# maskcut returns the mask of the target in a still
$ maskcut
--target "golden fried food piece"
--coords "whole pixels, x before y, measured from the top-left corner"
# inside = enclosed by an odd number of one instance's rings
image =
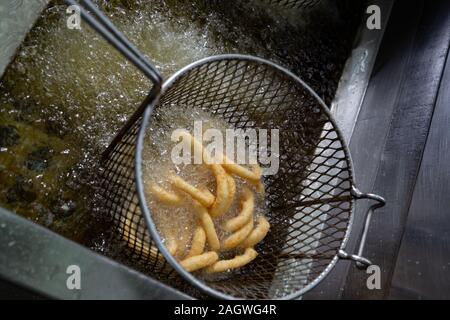
[[[243,188],[243,196],[241,202],[241,211],[238,216],[229,220],[225,223],[224,228],[226,231],[233,232],[241,228],[247,224],[253,218],[254,204],[254,197],[252,191],[247,188]]]
[[[198,153],[202,158],[203,162],[207,164],[208,165],[210,165],[214,163],[213,159],[210,158],[208,153],[205,150],[202,143],[194,138],[190,132],[183,130],[184,131],[180,132],[180,137],[182,137],[184,141],[190,144],[194,149],[194,153]]]
[[[199,189],[193,186],[177,175],[172,172],[169,176],[169,181],[177,188],[187,193],[194,199],[201,203],[204,206],[208,208],[212,206],[215,202],[215,198],[213,194],[206,189]]]
[[[253,216],[248,223],[243,227],[225,239],[223,245],[223,249],[227,250],[235,248],[241,244],[249,235],[253,229],[254,224],[253,220]]]
[[[259,194],[264,195],[265,193],[264,185],[261,180],[262,174],[262,170],[259,164],[254,164],[253,166],[252,164],[253,171],[255,175],[260,176],[260,179],[256,180],[249,180],[249,183],[253,185],[256,189],[256,190]]]
[[[253,170],[253,173],[257,176],[261,177],[262,175],[262,168],[258,165],[260,164],[255,164],[251,165],[251,166]]]
[[[219,258],[218,254],[213,251],[211,251],[206,253],[188,258],[180,262],[181,265],[186,271],[191,272],[204,268],[211,265],[216,262]]]
[[[205,207],[210,208],[209,211],[212,217],[218,217],[225,213],[230,207],[234,198],[234,193],[232,189],[230,193],[229,187],[233,187],[235,191],[235,186],[231,184],[227,177],[228,176],[224,168],[219,164],[214,163],[214,162],[205,150],[201,142],[197,141],[188,131],[184,131],[179,135],[194,148],[194,152],[198,152],[201,154],[203,162],[209,166],[213,173],[215,177],[216,181],[216,195],[212,206],[202,202],[198,199]]]
[[[231,175],[227,175],[228,183],[228,188],[230,200],[230,207],[234,199],[234,197],[236,193],[236,183],[234,179]]]
[[[233,203],[236,192],[236,184],[235,180],[231,175],[227,174],[228,192],[227,197],[225,201],[224,209],[224,213],[228,212],[231,207]]]
[[[270,224],[266,218],[262,216],[259,216],[257,220],[257,225],[255,228],[240,246],[245,248],[254,246],[263,240],[269,231],[270,227]]]
[[[169,237],[166,241],[165,245],[170,254],[175,257],[177,253],[178,248],[178,244],[174,237]]]
[[[211,207],[209,211],[212,217],[218,217],[224,214],[230,207],[234,197],[234,194],[231,194],[229,188],[230,185],[229,176],[226,172],[221,165],[216,164],[212,164],[210,167],[216,179],[216,197],[214,203]]]
[[[156,184],[152,183],[149,188],[151,194],[155,196],[157,200],[167,205],[169,205],[176,206],[181,204],[183,200],[181,196],[171,192],[165,190]]]
[[[238,164],[231,160],[226,156],[224,156],[224,160],[222,164],[226,171],[230,173],[234,174],[252,183],[256,183],[260,181],[261,179],[262,171],[259,165],[258,164],[252,165],[252,170],[250,170]]]
[[[188,253],[185,258],[186,259],[195,256],[201,255],[204,251],[205,246],[206,242],[206,234],[203,228],[204,227],[198,226],[194,232],[193,239],[192,237],[191,247]]]
[[[244,254],[236,256],[235,258],[228,260],[223,260],[216,262],[210,266],[205,269],[209,273],[217,273],[239,268],[244,266],[252,261],[257,257],[258,253],[252,248],[247,248],[244,253]]]
[[[235,163],[225,156],[224,161],[222,165],[228,173],[236,175],[244,179],[254,186],[259,194],[265,194],[264,185],[261,180],[262,175],[262,171],[261,167],[257,164],[251,165],[252,171],[242,166]]]
[[[220,248],[220,242],[216,232],[214,224],[211,217],[208,212],[207,209],[198,202],[194,200],[194,207],[197,213],[200,223],[204,230],[206,234],[207,241],[211,250],[218,251]]]
[[[255,187],[257,192],[262,195],[264,196],[265,192],[264,184],[260,181],[252,185],[256,186]]]

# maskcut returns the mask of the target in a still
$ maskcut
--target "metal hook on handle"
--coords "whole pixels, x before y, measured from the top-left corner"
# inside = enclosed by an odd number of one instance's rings
[[[360,269],[365,269],[372,264],[370,260],[362,256],[364,249],[369,227],[371,218],[374,211],[379,208],[383,207],[387,203],[383,197],[374,194],[366,193],[362,192],[354,186],[352,186],[352,195],[357,199],[364,199],[373,200],[377,202],[368,208],[366,216],[359,248],[356,255],[350,254],[341,249],[338,253],[339,258],[343,259],[352,260],[356,262],[356,266]]]
[[[65,0],[70,5],[78,6],[80,9],[81,17],[97,32],[140,70],[152,81],[156,88],[160,89],[163,79],[161,75],[157,70],[147,59],[114,25],[95,5],[91,0],[84,0],[81,2],[73,0]],[[84,7],[80,4],[83,3]]]

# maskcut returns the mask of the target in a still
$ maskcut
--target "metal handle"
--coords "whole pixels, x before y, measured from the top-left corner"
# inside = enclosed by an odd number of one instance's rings
[[[80,8],[81,17],[97,32],[140,70],[152,81],[156,88],[160,89],[163,79],[158,71],[146,58],[114,25],[95,5],[91,0],[84,0],[81,2],[73,0],[65,0],[69,5],[73,5]]]
[[[341,259],[345,259],[352,260],[356,262],[356,266],[360,269],[365,269],[372,264],[370,260],[362,256],[363,254],[365,244],[369,227],[372,214],[375,210],[384,206],[386,202],[384,198],[375,194],[365,193],[362,192],[354,186],[352,186],[352,195],[357,199],[367,199],[376,201],[376,203],[369,207],[366,216],[362,236],[357,254],[349,254],[343,250],[339,251],[338,255]]]
[[[148,106],[156,103],[160,96],[163,79],[161,75],[155,67],[148,60],[114,25],[95,5],[91,0],[82,0],[83,6],[80,1],[70,0],[66,0],[66,3],[79,7],[81,16],[87,23],[126,58],[136,66],[147,77],[151,80],[154,85],[145,99],[134,113],[114,138],[102,155],[102,159],[107,159],[109,155],[116,145],[139,118]]]

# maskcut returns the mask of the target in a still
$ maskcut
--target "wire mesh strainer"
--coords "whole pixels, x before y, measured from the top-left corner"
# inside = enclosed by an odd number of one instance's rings
[[[349,255],[344,250],[352,223],[354,198],[369,198],[378,202],[369,209],[368,220],[374,208],[385,203],[381,197],[359,192],[354,186],[351,161],[348,149],[331,115],[322,100],[300,79],[285,69],[271,62],[254,57],[239,55],[224,55],[206,58],[184,68],[168,79],[162,86],[159,74],[116,29],[111,33],[112,26],[94,6],[85,1],[100,23],[83,11],[83,17],[98,31],[116,47],[147,75],[155,84],[148,97],[116,137],[104,155],[101,190],[103,206],[112,218],[119,238],[127,242],[133,257],[146,265],[152,276],[190,293],[190,284],[214,297],[256,299],[297,297],[312,288],[326,276],[340,258],[356,260],[363,267],[371,263],[362,256],[364,240],[357,255]],[[153,221],[143,189],[142,154],[147,127],[151,125],[155,108],[169,108],[174,104],[187,108],[200,108],[223,118],[234,128],[279,129],[280,166],[277,174],[265,178],[267,207],[267,217],[272,227],[266,238],[255,249],[260,253],[256,260],[225,279],[207,282],[185,271],[166,249]],[[367,231],[368,219],[362,240]]]

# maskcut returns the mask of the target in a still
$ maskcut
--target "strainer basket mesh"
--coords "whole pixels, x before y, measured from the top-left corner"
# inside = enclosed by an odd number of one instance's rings
[[[199,278],[198,284],[208,286],[221,294],[237,298],[258,299],[293,297],[304,292],[325,275],[336,260],[338,252],[345,244],[353,207],[351,192],[352,182],[351,162],[338,130],[322,102],[298,79],[275,65],[257,60],[231,57],[206,59],[183,70],[171,79],[163,88],[162,96],[156,108],[169,108],[174,104],[187,108],[201,108],[224,118],[232,128],[279,129],[279,173],[264,178],[268,211],[266,215],[271,225],[270,234],[255,248],[259,255],[255,261],[221,281],[205,282]],[[112,150],[103,165],[102,201],[112,220],[120,241],[128,243],[128,250],[133,258],[146,265],[150,275],[182,290],[191,293],[190,285],[166,262],[149,233],[140,210],[135,181],[135,153],[136,139],[143,119],[142,115],[130,128]]]

